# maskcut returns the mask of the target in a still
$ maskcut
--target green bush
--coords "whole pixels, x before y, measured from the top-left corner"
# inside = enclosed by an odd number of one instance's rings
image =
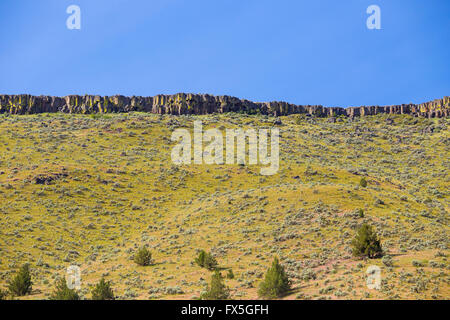
[[[367,188],[367,182],[365,178],[363,178],[365,177],[361,178],[360,182],[360,186],[365,188],[366,186]]]
[[[375,258],[382,255],[382,249],[380,241],[377,235],[371,226],[367,224],[363,224],[361,228],[359,228],[355,237],[352,241],[353,253],[354,256],[373,258]]]
[[[139,265],[142,266],[148,266],[151,264],[152,260],[152,255],[150,251],[145,247],[141,247],[135,255],[134,258],[134,262]]]
[[[73,289],[68,288],[66,281],[64,278],[62,278],[56,281],[56,288],[52,295],[51,294],[50,300],[80,300],[80,298],[76,291]]]
[[[101,279],[97,285],[96,285],[92,291],[92,300],[115,300],[114,295],[109,281],[105,281],[103,277]]]
[[[229,269],[227,273],[227,279],[234,279],[234,274],[232,270],[233,269]]]
[[[24,264],[21,268],[18,273],[10,282],[8,288],[10,292],[13,296],[23,296],[31,293],[32,289],[32,284],[31,277],[28,264]]]
[[[290,282],[285,271],[283,266],[281,266],[277,257],[275,257],[273,261],[271,266],[266,273],[265,277],[259,288],[258,293],[259,297],[272,298],[276,298],[281,296],[290,290]]]
[[[358,208],[358,214],[360,218],[364,218],[364,210],[360,208],[359,210]]]
[[[230,295],[229,294],[229,290],[225,285],[223,281],[223,279],[219,271],[216,270],[212,276],[211,278],[211,282],[210,286],[207,287],[206,292],[202,294],[200,298],[203,300],[225,300],[229,299]]]
[[[205,268],[209,270],[214,270],[216,269],[218,264],[216,260],[211,254],[206,252],[203,250],[201,250],[197,258],[195,258],[195,263],[201,267]]]

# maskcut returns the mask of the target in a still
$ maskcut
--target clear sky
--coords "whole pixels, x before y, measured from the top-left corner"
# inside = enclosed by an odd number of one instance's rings
[[[181,92],[224,94],[257,101],[280,100],[298,104],[319,104],[334,106],[384,105],[427,101],[450,94],[450,0],[269,0],[20,0],[0,0],[0,94],[18,94],[49,95],[88,94],[111,95],[115,94],[148,96]],[[381,9],[381,30],[369,30],[366,26],[367,6],[377,4]],[[67,7],[74,4],[81,8],[81,30],[70,30],[66,28]]]

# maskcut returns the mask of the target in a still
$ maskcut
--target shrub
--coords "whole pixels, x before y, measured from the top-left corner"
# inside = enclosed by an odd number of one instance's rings
[[[279,297],[285,293],[290,290],[290,282],[286,274],[283,266],[281,266],[277,257],[275,257],[272,263],[272,265],[268,270],[263,281],[260,285],[258,292],[259,297],[274,298]]]
[[[392,257],[393,256],[387,255],[382,258],[382,262],[385,266],[390,267],[392,267],[394,264]]]
[[[203,300],[225,300],[229,299],[229,290],[225,285],[223,281],[223,279],[219,271],[216,270],[212,276],[211,278],[211,282],[210,286],[207,287],[206,292],[202,294],[200,298]]]
[[[358,208],[358,214],[360,218],[364,218],[364,210],[360,208],[359,210]]]
[[[304,269],[301,275],[301,278],[306,281],[313,280],[315,280],[317,277],[316,272],[314,270],[310,269]]]
[[[360,182],[360,186],[365,188],[366,186],[367,188],[367,182],[365,178],[363,178],[365,177],[361,178]]]
[[[152,260],[152,256],[150,251],[145,247],[141,247],[138,251],[134,257],[134,262],[139,265],[142,266],[148,266],[151,264]]]
[[[353,256],[365,256],[369,258],[374,258],[379,256],[382,254],[382,250],[380,241],[377,235],[371,226],[365,223],[357,232],[356,237],[352,240],[353,252]]]
[[[56,288],[50,298],[52,300],[80,300],[80,298],[76,291],[73,289],[68,288],[66,281],[64,278],[62,278],[56,281]]]
[[[110,281],[105,281],[103,277],[101,279],[97,285],[96,285],[92,291],[92,300],[115,300],[114,295],[110,285]]]
[[[417,260],[413,260],[412,263],[413,266],[416,267],[424,267],[425,265],[425,263]]]
[[[201,250],[197,258],[195,258],[195,263],[201,267],[205,268],[209,270],[215,270],[218,264],[216,260],[211,254],[206,252],[203,250]]]
[[[234,274],[232,270],[233,269],[229,269],[227,273],[227,279],[234,279]]]
[[[18,273],[14,278],[9,284],[8,288],[10,292],[13,296],[23,296],[31,293],[32,289],[32,284],[31,277],[28,264],[24,264],[21,268]]]

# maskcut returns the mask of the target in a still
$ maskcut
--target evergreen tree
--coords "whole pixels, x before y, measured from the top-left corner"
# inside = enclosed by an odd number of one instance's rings
[[[365,188],[366,186],[367,188],[367,181],[364,177],[360,179],[360,186]]]
[[[134,258],[135,263],[141,266],[148,266],[151,264],[152,260],[152,255],[150,251],[145,247],[141,247],[135,255]]]
[[[13,296],[23,296],[31,293],[32,289],[32,284],[31,277],[28,264],[24,264],[21,268],[16,276],[10,282],[8,288],[10,292]]]
[[[352,241],[353,253],[354,256],[373,258],[379,257],[382,253],[382,249],[380,241],[377,235],[371,226],[367,224],[363,224],[361,228],[359,228],[355,237]]]
[[[276,298],[281,296],[290,290],[290,282],[285,271],[283,266],[281,266],[277,257],[275,257],[273,261],[271,266],[266,273],[265,277],[259,288],[258,293],[259,297],[272,298]]]
[[[205,268],[212,271],[216,269],[218,264],[216,260],[211,254],[206,252],[203,250],[201,250],[197,258],[195,258],[195,263],[201,267]]]
[[[219,271],[216,270],[212,276],[211,278],[211,282],[210,286],[208,286],[206,291],[205,293],[201,295],[201,299],[204,300],[225,300],[229,299],[230,295],[229,294],[229,290],[225,285],[223,281],[223,279]]]
[[[358,208],[358,214],[360,218],[364,218],[365,214],[364,216],[364,210],[360,208],[359,210]]]
[[[51,294],[50,300],[80,300],[80,298],[76,291],[73,289],[68,288],[66,281],[64,278],[62,278],[56,281],[56,288],[52,295]]]
[[[98,284],[96,285],[92,291],[92,300],[114,300],[115,298],[112,290],[109,281],[105,281],[103,277],[102,277]]]

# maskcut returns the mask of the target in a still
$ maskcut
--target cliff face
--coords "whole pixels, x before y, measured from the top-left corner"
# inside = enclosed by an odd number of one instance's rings
[[[319,105],[296,105],[283,102],[269,102],[259,103],[228,96],[217,96],[179,93],[174,95],[159,95],[152,97],[127,97],[119,95],[113,96],[99,96],[87,95],[83,96],[73,95],[64,97],[17,95],[0,95],[0,113],[21,114],[32,114],[50,112],[79,113],[83,114],[138,111],[151,113],[180,115],[185,114],[203,114],[233,112],[259,113],[277,116],[293,114],[309,114],[317,116],[330,117],[342,115],[350,117],[372,115],[381,113],[396,114],[408,114],[427,117],[446,117],[450,115],[450,96],[420,104],[407,104],[388,106],[369,106],[342,108],[338,107],[326,107]]]

